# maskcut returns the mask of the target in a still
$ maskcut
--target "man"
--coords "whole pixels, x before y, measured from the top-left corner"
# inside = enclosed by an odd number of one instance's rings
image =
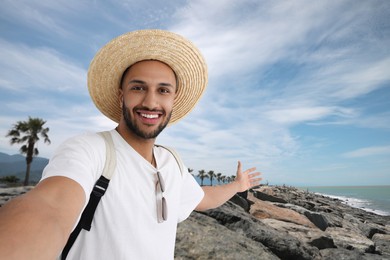
[[[125,34],[111,41],[98,52],[91,63],[88,73],[88,86],[92,100],[103,114],[118,123],[116,129],[109,131],[114,143],[117,161],[116,168],[107,191],[97,208],[90,231],[82,231],[69,252],[67,259],[173,259],[177,223],[187,218],[193,209],[204,210],[220,206],[235,194],[259,184],[260,174],[252,168],[243,172],[239,162],[236,180],[230,184],[214,187],[200,187],[187,171],[183,175],[175,158],[169,151],[155,144],[156,137],[167,125],[177,122],[191,111],[204,91],[207,83],[207,69],[203,58],[199,51],[191,42],[176,34],[159,30],[142,30]],[[104,141],[98,134],[85,134],[70,139],[61,145],[44,171],[42,180],[32,191],[15,199],[0,209],[0,259],[52,259],[59,256],[68,238],[87,202],[94,184],[102,173],[105,162],[106,150]]]

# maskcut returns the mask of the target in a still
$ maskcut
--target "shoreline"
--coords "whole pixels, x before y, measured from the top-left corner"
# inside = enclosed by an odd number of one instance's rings
[[[312,186],[298,187],[300,188],[316,194],[325,196],[341,200],[344,203],[349,206],[357,208],[380,215],[385,216],[390,216],[390,185],[366,185],[364,186]]]
[[[363,201],[362,199],[351,197],[340,196],[327,194],[316,192],[311,192],[317,195],[328,197],[332,199],[337,199],[339,200],[346,205],[354,208],[361,209],[368,212],[376,214],[382,216],[390,216],[390,212],[382,209],[377,209],[369,208],[365,206],[359,206],[360,202]],[[356,200],[355,201],[355,202],[352,201]]]

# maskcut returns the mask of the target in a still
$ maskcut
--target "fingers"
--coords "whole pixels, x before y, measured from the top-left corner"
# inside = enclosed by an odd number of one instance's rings
[[[250,178],[257,177],[255,176],[259,176],[262,174],[260,172],[256,172],[254,173],[248,174]]]
[[[249,182],[250,183],[250,187],[258,186],[260,183],[262,179],[262,178],[258,176],[261,176],[261,173],[260,172],[256,172],[254,173],[248,174]]]

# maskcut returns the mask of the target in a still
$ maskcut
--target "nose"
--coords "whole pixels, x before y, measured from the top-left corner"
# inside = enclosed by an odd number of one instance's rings
[[[142,102],[142,106],[143,106],[151,110],[156,109],[158,105],[158,102],[156,93],[153,91],[150,90],[146,91],[144,98]]]

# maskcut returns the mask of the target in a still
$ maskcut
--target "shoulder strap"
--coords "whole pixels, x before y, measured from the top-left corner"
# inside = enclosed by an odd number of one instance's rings
[[[116,166],[116,156],[115,149],[112,138],[110,132],[106,131],[97,133],[102,136],[105,142],[106,150],[106,158],[105,163],[102,174],[95,184],[92,191],[87,205],[84,210],[76,227],[71,234],[62,252],[61,256],[61,260],[65,260],[70,250],[77,238],[82,228],[88,231],[91,229],[91,225],[94,214],[102,196],[104,195],[108,187],[111,178],[115,170]]]
[[[103,132],[99,132],[98,134],[102,136],[104,139],[106,146],[106,159],[105,164],[102,175],[109,180],[110,180],[113,174],[116,167],[116,162],[117,164],[115,149],[111,134],[108,130]]]
[[[181,159],[181,158],[176,151],[172,148],[161,145],[155,145],[155,146],[163,148],[169,151],[174,157],[179,167],[182,177],[183,177],[184,173],[183,165],[184,165],[182,160]]]

